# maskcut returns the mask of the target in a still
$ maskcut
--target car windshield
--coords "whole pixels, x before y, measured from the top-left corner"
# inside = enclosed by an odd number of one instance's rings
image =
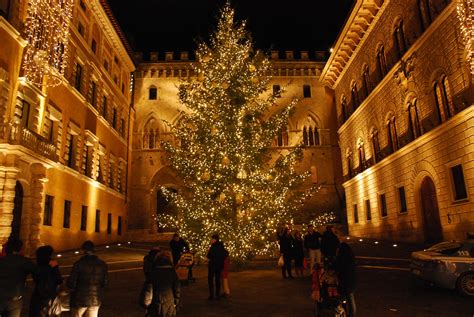
[[[444,242],[434,245],[427,250],[447,255],[452,254],[456,252],[460,249],[462,248],[463,244],[462,244],[458,242]]]

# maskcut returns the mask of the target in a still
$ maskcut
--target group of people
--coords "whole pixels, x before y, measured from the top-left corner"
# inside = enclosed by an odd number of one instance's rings
[[[84,242],[82,246],[83,256],[75,262],[69,277],[66,282],[66,286],[70,291],[69,303],[61,303],[58,296],[64,283],[57,262],[53,260],[53,248],[47,245],[40,247],[36,250],[36,265],[22,255],[22,241],[11,237],[4,246],[3,254],[0,258],[0,317],[20,317],[23,305],[23,300],[25,289],[25,283],[28,276],[32,275],[34,283],[34,288],[31,299],[29,313],[30,317],[42,317],[60,314],[62,306],[69,306],[73,317],[88,316],[92,317],[97,316],[101,302],[101,290],[107,286],[107,265],[94,254],[94,244],[90,241]]]
[[[293,279],[292,270],[292,263],[294,260],[294,271],[297,276],[303,275],[305,254],[309,260],[308,268],[312,277],[312,297],[316,302],[316,308],[322,300],[321,295],[321,280],[324,275],[325,281],[331,284],[326,291],[331,295],[340,295],[346,299],[348,303],[348,316],[354,317],[356,313],[356,307],[354,295],[354,291],[356,282],[355,259],[352,249],[346,242],[341,243],[336,233],[336,229],[333,225],[328,225],[325,232],[321,234],[310,224],[306,235],[302,239],[301,234],[297,229],[293,234],[290,227],[285,227],[279,232],[278,237],[280,249],[280,254],[283,260],[281,267],[282,277],[285,279]]]

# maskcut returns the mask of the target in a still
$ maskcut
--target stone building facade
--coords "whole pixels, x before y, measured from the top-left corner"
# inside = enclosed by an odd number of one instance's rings
[[[158,212],[166,212],[166,206],[159,191],[162,186],[180,191],[182,184],[169,167],[164,151],[160,147],[160,140],[172,140],[167,122],[173,123],[178,120],[181,112],[186,110],[179,102],[177,93],[181,78],[194,77],[188,52],[182,52],[177,56],[170,51],[160,55],[156,52],[150,54],[149,60],[140,62],[136,72],[134,102],[136,113],[133,134],[132,169],[129,233],[136,239],[157,231],[154,215]],[[295,215],[296,221],[307,221],[320,212],[332,211],[338,213],[341,207],[342,197],[342,175],[340,171],[339,149],[337,143],[337,123],[331,90],[323,86],[319,80],[324,64],[324,56],[319,51],[313,55],[306,52],[282,52],[274,51],[270,53],[273,66],[273,78],[270,84],[269,90],[286,87],[286,92],[281,96],[280,106],[286,106],[294,96],[300,100],[286,130],[274,142],[272,146],[276,155],[301,142],[305,142],[307,146],[304,151],[304,157],[298,168],[312,171],[312,176],[304,186],[308,186],[313,182],[321,183],[321,189],[301,209],[301,214]]]
[[[23,240],[28,254],[41,244],[51,244],[56,250],[78,248],[86,238],[98,243],[117,241],[126,233],[128,204],[127,196],[130,150],[129,132],[133,113],[131,106],[131,75],[135,68],[131,52],[106,2],[101,0],[74,1],[69,32],[70,37],[67,57],[68,65],[63,76],[59,77],[60,84],[54,87],[31,82],[25,79],[26,69],[23,60],[28,48],[26,41],[29,15],[28,10],[29,1],[0,1],[0,144],[0,244],[4,243],[8,237],[13,236]],[[40,22],[32,33],[41,35],[44,29]],[[41,21],[46,24],[50,22],[47,18]]]
[[[338,132],[343,170],[349,232],[356,236],[408,241],[429,242],[465,237],[466,232],[474,228],[474,108],[473,78],[466,58],[467,53],[461,38],[456,9],[456,1],[432,0],[359,0],[355,5],[339,37],[321,78],[324,84],[334,90],[339,126]]]

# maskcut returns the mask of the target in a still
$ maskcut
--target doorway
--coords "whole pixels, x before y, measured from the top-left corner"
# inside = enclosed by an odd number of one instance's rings
[[[20,239],[21,224],[22,212],[24,192],[21,184],[18,180],[16,183],[15,189],[14,206],[13,213],[13,217],[11,225],[12,230],[11,233],[11,237],[16,239]]]
[[[430,177],[426,176],[423,180],[421,186],[420,192],[421,196],[422,208],[423,225],[425,242],[430,244],[442,241],[443,236],[437,200],[436,193],[435,185]]]

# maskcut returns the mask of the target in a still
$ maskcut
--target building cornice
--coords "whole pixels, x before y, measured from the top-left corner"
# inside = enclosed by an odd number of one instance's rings
[[[20,33],[7,21],[4,17],[0,16],[0,29],[4,29],[20,46],[24,48],[27,44],[27,40],[22,38]]]
[[[378,19],[387,6],[390,0],[357,0],[351,13],[341,32],[335,45],[332,49],[332,53],[324,69],[320,80],[326,85],[334,89],[340,79],[357,54],[356,54],[365,40]]]
[[[135,65],[133,59],[134,54],[125,36],[121,30],[119,25],[113,14],[111,9],[106,0],[90,0],[90,8],[93,13],[97,19],[101,28],[111,41],[114,48],[120,54],[118,54],[125,63],[127,68],[128,72],[132,72],[135,68]]]

